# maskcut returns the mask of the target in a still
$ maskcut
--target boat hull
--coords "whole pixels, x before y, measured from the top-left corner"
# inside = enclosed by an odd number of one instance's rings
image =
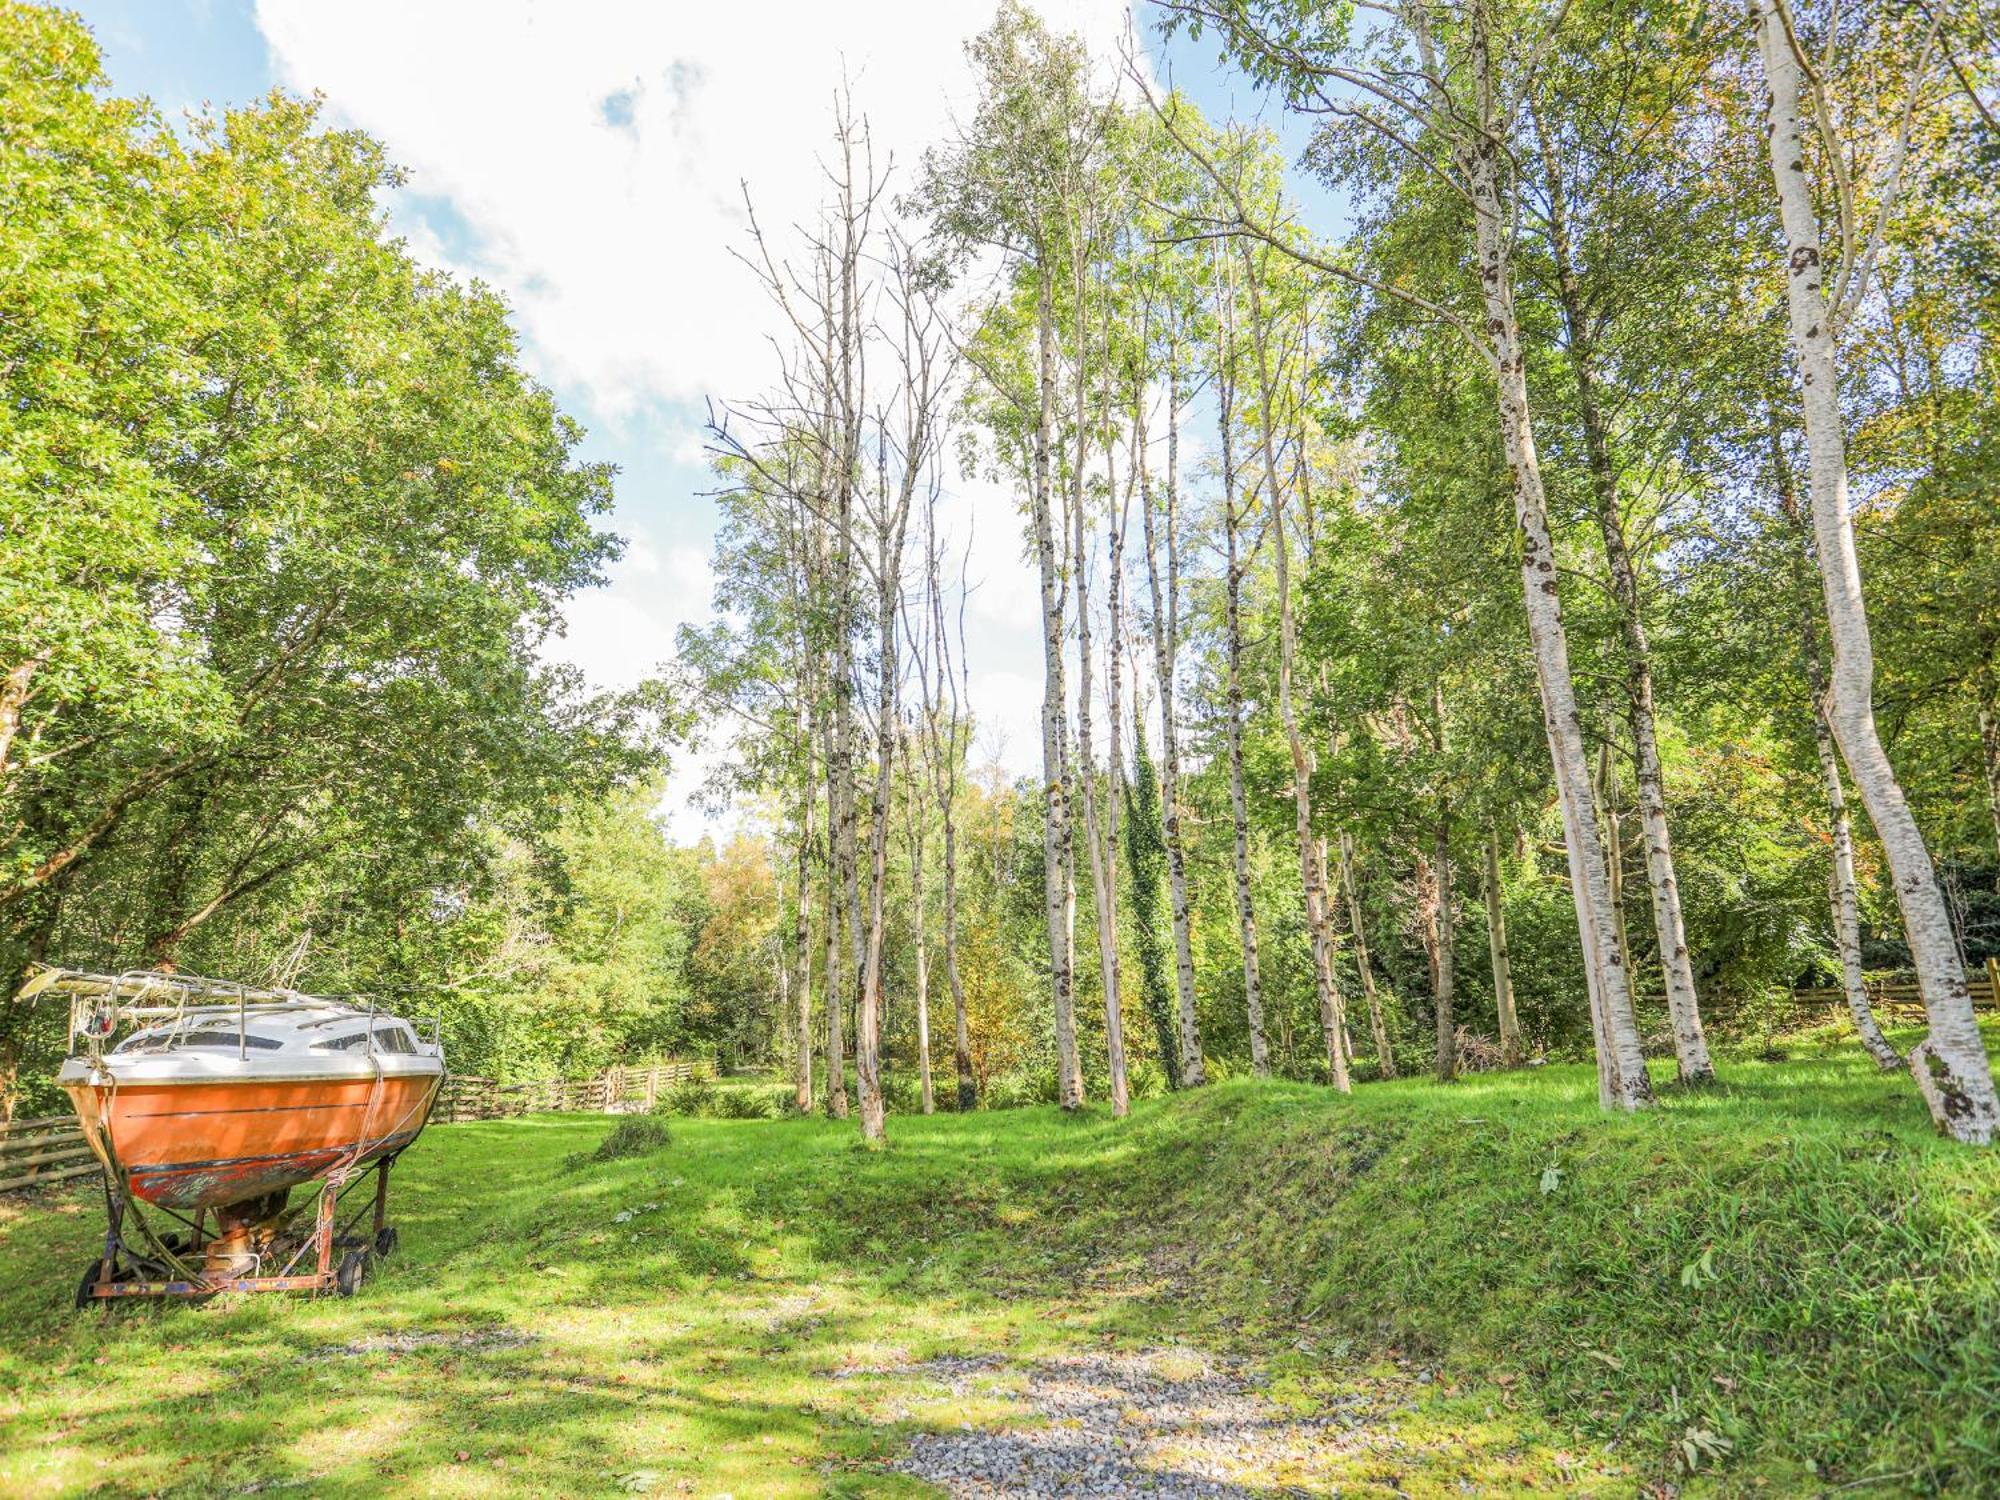
[[[323,1177],[339,1167],[358,1168],[407,1146],[423,1129],[442,1080],[442,1070],[366,1076],[173,1080],[64,1080],[86,1136],[106,1165],[139,1200],[178,1211],[221,1207],[283,1191]]]

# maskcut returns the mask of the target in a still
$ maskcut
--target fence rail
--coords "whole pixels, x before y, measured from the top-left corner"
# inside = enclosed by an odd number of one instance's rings
[[[593,1077],[503,1084],[491,1078],[455,1075],[447,1078],[432,1118],[443,1124],[517,1117],[533,1113],[560,1112],[624,1113],[651,1110],[665,1090],[694,1079],[714,1078],[715,1068],[708,1060],[673,1060],[642,1068],[615,1067]],[[97,1173],[99,1168],[73,1115],[0,1121],[0,1192],[29,1188]],[[1872,1006],[1892,1020],[1922,1018],[1921,997],[1914,976],[1895,975],[1867,983]],[[1846,1012],[1844,991],[1836,986],[1792,990],[1792,1009],[1799,1020]],[[1966,980],[1975,1007],[2000,1010],[2000,960],[1989,958],[1983,970],[1970,972]]]
[[[1923,1012],[1920,990],[1914,975],[1899,974],[1866,983],[1866,989],[1872,1007],[1879,1013],[1896,1020],[1921,1019]],[[1967,971],[1967,985],[1974,1008],[2000,1009],[2000,959],[1988,958],[1983,970]],[[1792,990],[1793,1005],[1801,1016],[1829,1009],[1846,1014],[1846,993],[1840,986]]]
[[[432,1118],[439,1123],[510,1118],[532,1113],[563,1111],[618,1113],[650,1110],[665,1090],[693,1079],[714,1077],[714,1065],[704,1060],[675,1060],[643,1068],[614,1068],[592,1078],[544,1080],[520,1084],[502,1084],[486,1077],[448,1076]],[[100,1168],[73,1114],[0,1121],[0,1192],[23,1190],[99,1173]]]
[[[699,1078],[713,1078],[714,1066],[706,1060],[672,1060],[644,1068],[614,1068],[588,1079],[551,1079],[509,1085],[478,1076],[453,1076],[447,1080],[432,1118],[441,1123],[511,1118],[532,1113],[559,1112],[627,1113],[651,1110],[666,1089]]]
[[[0,1121],[0,1191],[15,1190],[97,1173],[100,1169],[73,1115]]]

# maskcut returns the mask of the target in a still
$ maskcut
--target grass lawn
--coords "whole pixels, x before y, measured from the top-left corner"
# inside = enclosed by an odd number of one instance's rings
[[[1627,1120],[1599,1116],[1588,1069],[1367,1086],[1348,1100],[1302,1085],[1236,1083],[1138,1107],[1129,1122],[1041,1109],[892,1120],[888,1150],[859,1149],[851,1126],[821,1121],[674,1121],[666,1148],[622,1162],[574,1164],[615,1122],[578,1115],[433,1128],[397,1169],[398,1256],[351,1301],[268,1296],[76,1313],[69,1297],[101,1234],[99,1202],[83,1192],[0,1203],[0,1494],[915,1495],[935,1492],[886,1468],[914,1432],[1024,1420],[1019,1397],[1035,1359],[1080,1350],[1176,1346],[1246,1357],[1270,1373],[1272,1398],[1299,1411],[1348,1401],[1375,1435],[1338,1470],[1246,1476],[1245,1494],[1303,1481],[1353,1494],[1632,1493],[1644,1483],[1699,1493],[1994,1493],[2000,1481],[2000,1160],[1934,1140],[1906,1081],[1879,1078],[1846,1046],[1780,1064],[1731,1062],[1726,1085]],[[956,1396],[912,1365],[941,1356],[1004,1355]]]

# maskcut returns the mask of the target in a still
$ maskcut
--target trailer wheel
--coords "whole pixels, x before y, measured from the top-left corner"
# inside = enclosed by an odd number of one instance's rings
[[[386,1260],[391,1256],[397,1247],[399,1240],[398,1231],[394,1225],[386,1225],[375,1236],[373,1246],[375,1256],[379,1259]]]
[[[336,1290],[341,1297],[352,1297],[359,1289],[366,1275],[368,1257],[366,1252],[361,1250],[350,1250],[342,1257],[336,1272]]]
[[[94,1288],[98,1285],[102,1275],[103,1266],[101,1258],[93,1258],[84,1273],[75,1296],[75,1305],[79,1310],[101,1302],[108,1305],[108,1299],[100,1299],[94,1296]]]

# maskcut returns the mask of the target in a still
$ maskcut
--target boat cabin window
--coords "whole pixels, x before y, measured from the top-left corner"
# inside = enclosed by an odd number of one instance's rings
[[[204,1029],[178,1033],[166,1032],[136,1033],[119,1044],[113,1052],[140,1051],[158,1047],[238,1049],[239,1041],[254,1050],[277,1050],[284,1045],[280,1041],[246,1032],[241,1034],[235,1029]]]
[[[416,1050],[413,1037],[405,1026],[387,1024],[378,1024],[375,1028],[375,1048],[379,1053],[414,1054]],[[314,1050],[347,1051],[366,1051],[368,1044],[368,1031],[364,1029],[339,1037],[314,1043]]]

